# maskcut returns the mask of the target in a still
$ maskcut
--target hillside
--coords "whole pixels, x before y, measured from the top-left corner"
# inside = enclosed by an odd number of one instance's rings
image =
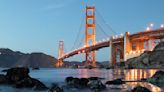
[[[9,49],[3,48],[1,48],[0,51],[0,67],[9,67],[20,66],[35,67],[54,67],[55,61],[56,63],[56,58],[53,57],[49,55],[47,55],[43,53],[35,53],[27,54],[17,51],[13,51]]]
[[[129,59],[125,62],[126,68],[164,68],[164,42],[159,43],[156,47],[155,47],[153,51],[145,51],[144,53],[137,57]]]

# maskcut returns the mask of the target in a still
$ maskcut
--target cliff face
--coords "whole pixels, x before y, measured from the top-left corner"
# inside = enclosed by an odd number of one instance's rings
[[[137,57],[129,59],[125,62],[126,68],[164,68],[164,42],[159,43],[156,47],[155,47],[153,51],[145,51],[144,53]]]
[[[35,53],[27,54],[16,51],[18,52],[16,52],[9,49],[0,49],[0,67],[9,67],[20,66],[35,67],[54,67],[55,61],[56,63],[56,58],[53,57],[45,54],[43,53]]]

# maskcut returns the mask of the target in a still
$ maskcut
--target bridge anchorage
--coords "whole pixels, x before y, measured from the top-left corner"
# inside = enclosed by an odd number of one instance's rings
[[[86,59],[85,67],[96,67],[95,56],[95,51],[105,47],[110,47],[110,55],[111,60],[108,61],[111,61],[111,65],[114,66],[118,63],[116,62],[122,62],[127,61],[127,59],[135,57],[140,55],[146,50],[152,50],[154,47],[155,46],[153,41],[159,40],[163,41],[164,37],[164,28],[162,27],[158,29],[140,32],[132,34],[128,33],[130,32],[125,32],[125,34],[120,35],[116,35],[108,38],[105,40],[100,41],[96,42],[96,32],[95,27],[96,29],[95,20],[95,7],[93,6],[91,7],[86,7],[86,20],[85,39],[85,46],[74,50],[67,53],[64,53],[64,42],[62,41],[59,42],[58,63],[57,61],[56,66],[59,67],[63,66],[63,60],[70,57],[83,53],[85,53],[86,57],[85,59]]]

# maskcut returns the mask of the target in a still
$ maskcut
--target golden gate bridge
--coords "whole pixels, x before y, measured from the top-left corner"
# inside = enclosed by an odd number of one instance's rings
[[[162,39],[164,38],[164,28],[162,25],[161,28],[153,30],[149,29],[146,30],[146,31],[134,33],[135,34],[130,34],[129,32],[125,32],[125,34],[117,35],[109,37],[106,38],[101,41],[96,41],[96,32],[95,13],[95,7],[93,6],[88,6],[86,7],[85,20],[85,45],[79,48],[66,53],[64,53],[64,41],[59,41],[58,60],[55,66],[57,67],[61,67],[64,65],[63,60],[70,57],[80,54],[84,53],[85,55],[85,61],[86,61],[84,66],[87,67],[89,66],[96,67],[95,52],[96,51],[103,48],[108,47],[110,47],[111,63],[113,66],[115,65],[117,61],[117,56],[119,52],[119,56],[120,62],[126,61],[127,59],[135,57],[140,55],[146,50],[152,50],[154,47],[155,46],[153,41],[157,40]]]

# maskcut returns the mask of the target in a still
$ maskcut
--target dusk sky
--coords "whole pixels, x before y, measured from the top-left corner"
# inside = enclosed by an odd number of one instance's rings
[[[164,0],[0,0],[0,48],[9,48],[15,51],[20,51],[25,53],[38,52],[42,52],[52,56],[57,57],[58,48],[58,44],[59,40],[64,40],[66,51],[70,51],[74,44],[77,35],[79,30],[82,36],[84,35],[85,29],[84,21],[80,30],[81,25],[81,21],[85,18],[85,7],[93,5],[97,8],[96,9],[100,15],[96,14],[96,23],[100,24],[105,32],[109,35],[114,34],[108,29],[107,24],[111,26],[113,30],[119,34],[128,31],[131,33],[139,32],[140,31],[144,31],[150,23],[154,23],[154,28],[160,28],[160,24],[164,24]],[[109,60],[109,48],[105,48],[97,52],[97,60],[102,61]],[[84,60],[83,56],[74,56],[73,58],[67,60]],[[99,38],[103,38],[103,35],[99,30],[101,28],[97,28],[97,36],[99,41]],[[103,24],[101,17],[104,19],[107,25]]]

